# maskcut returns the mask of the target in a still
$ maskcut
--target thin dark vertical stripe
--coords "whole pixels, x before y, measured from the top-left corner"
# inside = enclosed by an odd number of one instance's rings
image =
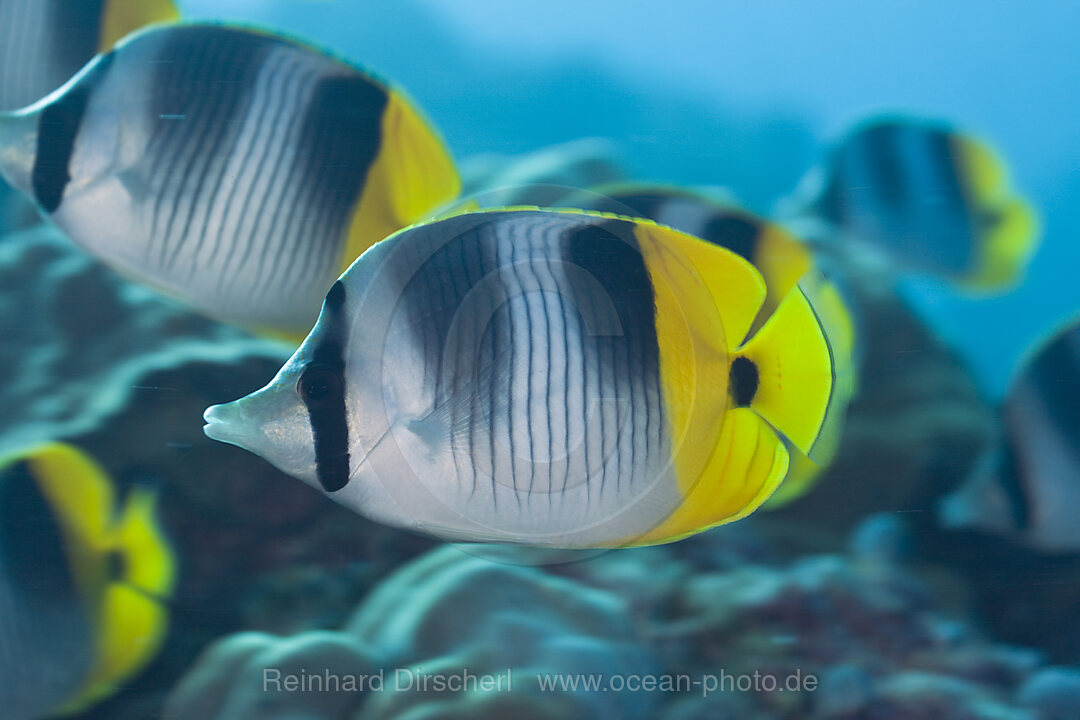
[[[207,43],[201,43],[192,48],[182,46],[179,41],[170,44],[161,67],[170,69],[175,56],[185,51],[193,53],[182,65],[187,72],[185,78],[192,78],[179,87],[169,86],[172,91],[183,95],[179,109],[182,109],[183,120],[165,120],[158,117],[151,120],[155,122],[169,122],[175,129],[176,146],[173,151],[174,165],[179,165],[179,172],[175,168],[170,168],[170,176],[175,175],[175,190],[164,195],[169,199],[168,214],[162,236],[163,243],[160,258],[161,267],[167,269],[171,267],[179,247],[184,239],[177,231],[178,218],[190,212],[191,199],[188,186],[192,168],[204,150],[205,136],[221,123],[215,113],[206,112],[207,98],[203,95],[192,95],[189,83],[197,85],[199,78],[216,77],[218,69],[214,61],[219,57],[218,49]]]
[[[281,63],[281,68],[273,70],[279,86],[276,92],[272,86],[267,89],[268,107],[272,108],[265,121],[274,129],[268,138],[267,147],[260,156],[258,170],[249,186],[248,194],[244,202],[246,221],[241,222],[239,235],[250,238],[249,246],[234,271],[238,273],[243,268],[248,266],[248,257],[253,251],[257,256],[255,262],[255,278],[262,278],[268,257],[276,242],[282,241],[268,220],[267,208],[275,189],[289,181],[282,171],[291,126],[289,120],[296,120],[292,108],[297,93],[294,86],[297,81],[297,74],[293,72],[287,57],[282,53],[277,55]],[[256,199],[256,188],[261,188]],[[269,172],[265,170],[270,162]],[[258,204],[252,209],[253,202]]]
[[[556,341],[553,322],[548,306],[549,300],[548,295],[549,291],[541,287],[541,306],[544,312],[545,342],[546,355],[545,360],[545,391],[544,395],[547,439],[547,493],[549,509],[552,505],[554,493],[554,450],[553,415],[556,405],[553,401],[554,386],[553,381],[555,374],[553,346]],[[545,246],[542,250],[545,266],[546,276],[555,286],[556,296],[560,295],[556,278],[551,263],[551,252]],[[559,355],[565,358],[566,347],[560,349]],[[565,329],[562,337],[565,339]]]
[[[257,295],[260,300],[273,290],[265,269],[271,254],[275,249],[279,250],[288,241],[281,233],[277,220],[283,204],[288,185],[293,180],[289,176],[286,157],[288,153],[286,145],[292,141],[301,117],[292,106],[300,93],[298,87],[302,81],[302,76],[296,67],[296,63],[291,63],[283,111],[286,115],[285,130],[282,136],[282,145],[269,174],[273,181],[261,199],[257,216],[266,228],[256,228],[257,235],[265,235],[270,242],[259,253],[255,277],[266,279]]]
[[[496,460],[496,435],[494,431],[494,426],[497,415],[497,407],[496,403],[497,393],[494,386],[495,376],[495,370],[498,366],[499,338],[495,337],[497,326],[493,316],[489,327],[491,347],[492,386],[490,391],[489,406],[490,418],[489,441],[491,457],[493,496],[497,497],[496,476],[497,469]],[[490,225],[486,229],[492,242],[494,255],[493,259],[495,272],[499,271],[500,267],[499,252],[499,242],[498,233]]]
[[[296,156],[302,151],[297,147],[291,164],[281,168],[275,168],[274,173],[282,172],[285,178],[273,207],[270,224],[277,241],[273,250],[267,275],[259,274],[258,278],[265,278],[264,295],[270,291],[279,292],[283,274],[289,270],[288,263],[283,260],[296,250],[296,236],[293,227],[302,195],[302,180],[296,176]],[[289,131],[286,137],[291,139],[298,137],[298,127],[302,127],[302,113],[294,111],[289,121]],[[304,68],[298,74],[298,85],[302,88],[312,81],[314,73]],[[305,93],[297,91],[298,99],[304,97]]]
[[[543,295],[540,291],[541,281],[535,270],[531,243],[526,246],[528,250],[526,264],[535,281],[536,290],[531,298],[528,293],[522,295],[526,310],[527,346],[528,356],[526,370],[526,430],[529,441],[529,495],[531,499],[534,488],[537,462],[533,421],[533,396],[541,391],[534,392],[534,356],[538,347],[550,345],[546,324],[543,328],[534,322],[532,303],[534,299],[543,304],[544,300]],[[541,388],[546,389],[546,373]]]
[[[566,490],[569,483],[571,470],[570,445],[571,441],[569,428],[570,424],[569,398],[570,372],[569,351],[570,347],[569,330],[569,317],[565,299],[562,292],[557,292],[560,315],[562,319],[563,369],[563,395],[562,400],[563,404],[564,452],[566,459],[563,482],[560,496],[565,499]]]
[[[185,220],[182,235],[186,243],[188,238],[194,241],[187,278],[189,282],[199,268],[199,256],[207,240],[211,239],[213,247],[223,241],[219,233],[213,238],[208,238],[210,218],[219,200],[223,175],[228,165],[228,158],[235,150],[237,128],[242,129],[242,121],[251,102],[251,78],[245,76],[243,87],[236,92],[238,97],[225,103],[218,102],[215,109],[218,119],[216,130],[207,145],[205,158],[192,191],[192,209]],[[231,57],[225,52],[227,66],[238,63],[243,59],[240,52],[233,52]],[[190,235],[193,223],[201,219],[201,227],[194,237]],[[216,178],[210,180],[210,174],[216,164],[217,168]],[[205,108],[203,112],[209,112],[210,108]]]
[[[424,335],[424,357],[438,357],[439,361],[435,363],[435,375],[436,401],[440,401],[439,390],[447,381],[443,373],[444,364],[451,370],[450,386],[441,401],[449,401],[471,385],[462,379],[462,374],[473,370],[473,366],[466,358],[463,363],[463,354],[470,345],[466,343],[458,343],[455,347],[456,356],[452,358],[443,357],[448,348],[445,342],[439,338],[437,329],[433,322],[431,327]],[[463,297],[469,286],[469,277],[462,238],[457,237],[452,244],[448,243],[439,251],[444,253],[450,268],[448,286],[441,273],[435,273],[438,282],[439,308],[452,306],[456,297]],[[461,477],[463,467],[461,457],[463,451],[459,438],[455,436],[451,444],[456,474]],[[462,419],[459,414],[464,411],[459,402],[452,402],[450,407],[452,428],[457,428]],[[472,399],[467,411],[469,423],[466,437],[470,458],[473,452]],[[478,485],[475,466],[469,461],[471,470],[470,487],[470,498],[474,496]],[[472,338],[468,328],[462,328],[461,337]],[[459,276],[464,284],[464,291],[458,289]]]

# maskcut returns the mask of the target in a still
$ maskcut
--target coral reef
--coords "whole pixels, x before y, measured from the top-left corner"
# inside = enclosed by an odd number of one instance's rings
[[[419,558],[379,585],[338,633],[310,632],[288,637],[242,634],[227,638],[205,653],[168,698],[168,718],[340,718],[487,717],[740,718],[839,720],[867,719],[1022,720],[1078,716],[1077,674],[1044,666],[1040,654],[989,642],[938,608],[932,591],[900,563],[895,542],[854,542],[849,554],[813,556],[790,564],[765,564],[752,559],[769,545],[751,528],[737,525],[674,545],[576,557],[507,548],[445,547]],[[298,668],[309,674],[382,676],[378,687],[335,693],[265,690],[264,674]],[[461,676],[466,672],[512,676],[512,687],[466,692],[417,685],[420,676]],[[598,688],[541,690],[540,679],[550,673],[597,678]],[[638,678],[656,678],[654,690],[630,690]],[[887,535],[886,530],[862,528],[861,534]]]
[[[84,716],[116,720],[152,717],[165,691],[185,671],[196,654],[216,636],[246,628],[278,632],[294,632],[341,624],[360,598],[383,574],[431,546],[427,540],[373,526],[247,452],[207,440],[201,430],[204,407],[243,395],[270,379],[292,349],[201,317],[147,289],[133,285],[81,252],[50,226],[42,225],[0,239],[0,324],[5,330],[5,342],[0,345],[0,365],[7,379],[0,392],[6,411],[0,419],[0,452],[47,439],[66,439],[93,454],[122,487],[135,483],[155,485],[159,492],[159,512],[182,571],[171,608],[174,631],[156,663],[126,690]]]
[[[0,392],[0,401],[7,410],[0,419],[0,450],[48,439],[81,435],[97,429],[112,413],[154,394],[177,394],[177,388],[150,385],[146,378],[156,372],[199,362],[212,366],[262,362],[250,374],[252,381],[268,372],[285,354],[281,345],[253,337],[187,312],[153,292],[126,282],[72,246],[60,232],[45,224],[5,237],[0,242],[0,324],[5,330],[5,341],[0,347],[0,370],[6,379]]]
[[[413,562],[387,580],[362,604],[344,629],[337,633],[311,632],[287,638],[242,634],[228,638],[209,650],[170,696],[165,713],[167,717],[243,720],[247,718],[327,718],[502,717],[539,718],[578,717],[649,718],[651,698],[581,691],[543,693],[535,677],[542,672],[573,672],[627,675],[656,672],[651,656],[635,635],[625,605],[616,595],[524,567],[493,562],[449,545]],[[266,685],[264,678],[291,674],[304,681],[298,669],[322,682],[329,674],[338,676],[337,684],[355,677],[350,692],[290,692]],[[468,692],[437,687],[438,678],[459,678]]]

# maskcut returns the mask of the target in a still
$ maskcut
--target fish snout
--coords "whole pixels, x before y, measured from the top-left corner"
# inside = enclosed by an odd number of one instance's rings
[[[246,413],[243,406],[244,398],[229,403],[211,406],[204,411],[203,418],[205,422],[204,433],[208,438],[221,442],[232,444],[248,450],[253,440],[261,434],[257,423],[253,423]]]

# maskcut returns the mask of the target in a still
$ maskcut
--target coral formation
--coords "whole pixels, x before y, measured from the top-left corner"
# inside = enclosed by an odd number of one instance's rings
[[[1038,653],[994,644],[938,609],[932,591],[901,564],[891,542],[880,553],[858,544],[851,554],[814,556],[788,565],[768,565],[750,559],[768,542],[751,540],[754,531],[734,525],[676,545],[578,557],[517,550],[448,546],[419,558],[379,585],[341,630],[284,637],[235,635],[206,652],[169,698],[167,717],[233,718],[280,717],[338,718],[473,717],[752,718],[834,720],[934,717],[949,720],[1030,719],[1080,713],[1075,673],[1043,668]],[[321,697],[263,689],[265,672],[299,667],[310,673],[382,675],[378,688]],[[479,674],[512,673],[512,690],[458,692],[417,685],[420,676],[462,676],[466,670]],[[597,678],[600,690],[540,690],[539,678],[551,673]],[[632,678],[657,678],[654,691],[626,689]]]

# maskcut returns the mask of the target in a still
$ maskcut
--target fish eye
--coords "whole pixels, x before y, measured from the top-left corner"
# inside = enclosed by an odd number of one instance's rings
[[[341,374],[338,369],[330,365],[322,363],[312,363],[306,367],[297,384],[297,393],[305,403],[318,403],[339,394],[342,386]]]

